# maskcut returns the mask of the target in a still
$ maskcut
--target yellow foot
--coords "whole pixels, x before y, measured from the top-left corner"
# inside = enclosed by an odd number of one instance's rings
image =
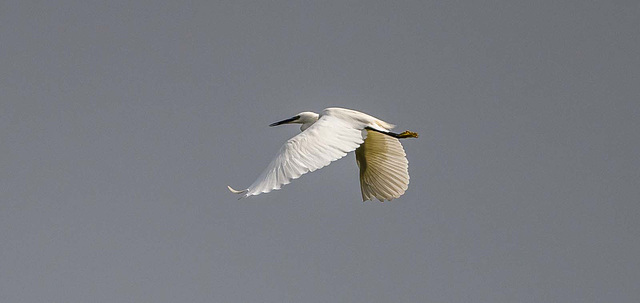
[[[407,130],[399,134],[398,138],[418,138],[418,134],[416,132],[412,132]]]

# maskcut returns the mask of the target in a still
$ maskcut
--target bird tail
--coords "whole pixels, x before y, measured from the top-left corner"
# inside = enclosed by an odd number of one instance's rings
[[[248,191],[248,189],[242,190],[236,190],[229,186],[227,186],[230,192],[231,192],[235,194],[246,194]]]
[[[390,130],[396,127],[394,126],[396,125],[377,119],[376,119],[374,123],[378,126],[384,128],[386,130]]]

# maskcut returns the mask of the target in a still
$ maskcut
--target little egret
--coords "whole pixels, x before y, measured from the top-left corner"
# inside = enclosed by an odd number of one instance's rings
[[[398,138],[418,138],[418,133],[407,131],[398,134],[390,131],[395,126],[359,111],[341,108],[326,108],[320,115],[313,112],[303,112],[291,118],[274,123],[269,126],[295,123],[302,124],[300,128],[302,132],[287,141],[266,169],[248,189],[236,190],[228,186],[232,193],[244,195],[241,198],[277,190],[282,186],[308,172],[312,172],[323,167],[355,150],[357,164],[360,171],[360,183],[363,202],[376,198],[381,201],[397,198],[404,194],[409,185],[408,163],[404,150]]]

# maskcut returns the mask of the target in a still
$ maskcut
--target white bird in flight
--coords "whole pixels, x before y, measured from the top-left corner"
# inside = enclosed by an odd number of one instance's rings
[[[302,112],[291,118],[274,123],[269,126],[295,123],[302,124],[300,128],[302,132],[287,141],[280,149],[277,155],[254,183],[244,190],[236,190],[228,186],[232,193],[244,195],[241,198],[277,190],[306,173],[319,169],[355,150],[356,159],[360,172],[360,182],[363,201],[377,199],[381,201],[397,198],[404,194],[409,185],[408,163],[404,150],[398,138],[418,138],[418,133],[407,131],[398,134],[390,131],[395,126],[359,111],[341,108],[326,108],[320,115],[313,112]]]

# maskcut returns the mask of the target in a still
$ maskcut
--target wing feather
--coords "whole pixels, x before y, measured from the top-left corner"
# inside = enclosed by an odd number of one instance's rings
[[[367,135],[365,141],[356,151],[356,158],[360,171],[360,182],[363,201],[377,199],[381,201],[397,198],[404,194],[409,185],[408,163],[405,152],[399,140],[390,136],[374,131],[367,131]]]
[[[290,139],[283,145],[274,159],[252,185],[245,192],[241,191],[246,196],[256,195],[279,189],[284,185],[308,172],[314,171],[328,165],[332,162],[343,157],[349,152],[354,150],[364,142],[362,130],[365,126],[338,118],[328,114],[323,114],[320,119],[304,131]]]

